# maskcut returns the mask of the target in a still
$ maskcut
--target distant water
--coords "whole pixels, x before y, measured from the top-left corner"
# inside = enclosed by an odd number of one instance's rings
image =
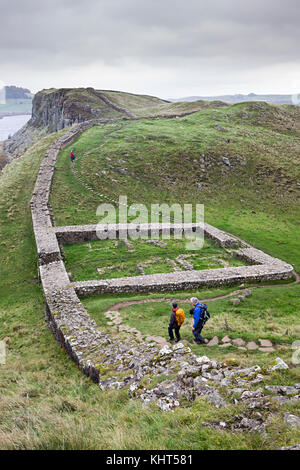
[[[3,141],[7,139],[9,135],[13,135],[16,132],[27,123],[31,116],[29,115],[18,115],[14,116],[7,116],[0,119],[0,141]]]

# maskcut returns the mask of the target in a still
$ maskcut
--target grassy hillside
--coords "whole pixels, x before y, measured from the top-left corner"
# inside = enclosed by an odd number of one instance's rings
[[[145,95],[141,95],[118,91],[100,90],[95,90],[92,88],[69,88],[57,89],[53,88],[44,90],[36,94],[34,101],[33,112],[33,121],[35,126],[41,126],[43,122],[46,106],[48,110],[54,106],[59,107],[63,101],[64,113],[64,118],[69,118],[73,122],[79,115],[81,121],[83,117],[86,119],[92,119],[96,117],[106,119],[128,117],[124,109],[139,117],[149,117],[174,115],[182,115],[199,111],[203,109],[226,106],[226,104],[219,101],[218,102],[198,101],[191,103],[184,102],[170,103],[157,97]],[[102,97],[109,99],[107,103]],[[115,104],[118,108],[113,108]]]
[[[215,108],[225,106],[227,105],[220,101],[210,102],[201,100],[190,103],[186,102],[182,102],[170,103],[164,100],[162,100],[156,97],[144,95],[137,95],[123,92],[109,91],[101,91],[106,97],[114,103],[131,111],[139,117],[156,116],[165,116],[178,114],[179,115],[195,112],[208,108]]]
[[[168,338],[168,324],[170,316],[171,300],[175,298],[186,314],[186,319],[181,329],[181,338],[187,341],[189,346],[195,354],[205,354],[221,362],[227,358],[234,357],[245,367],[256,364],[263,366],[271,362],[279,356],[289,364],[291,360],[291,344],[299,338],[300,330],[300,325],[297,307],[300,290],[299,285],[292,285],[288,286],[276,285],[252,290],[252,295],[236,306],[232,304],[230,297],[218,300],[210,300],[217,296],[226,295],[231,289],[202,289],[198,291],[142,295],[137,296],[127,295],[122,297],[109,295],[87,297],[82,300],[84,305],[100,326],[115,335],[117,326],[111,326],[110,321],[104,314],[107,309],[115,310],[114,305],[119,302],[124,302],[124,306],[117,306],[124,324],[137,328],[144,335],[150,334]],[[217,335],[220,340],[228,334],[231,338],[242,338],[246,341],[258,341],[258,339],[267,339],[277,346],[276,350],[267,354],[258,350],[248,351],[240,350],[235,347],[229,347],[226,351],[218,346],[208,347],[200,347],[194,344],[192,332],[193,319],[188,313],[191,307],[188,299],[195,294],[200,299],[206,299],[211,318],[203,331],[204,337],[210,340]],[[294,366],[291,370],[284,374],[284,384],[293,383],[300,380],[300,369]],[[264,384],[277,383],[280,379],[276,376],[265,378]],[[135,304],[134,301],[145,298],[148,302]],[[156,302],[150,302],[149,298],[155,298]],[[160,300],[163,296],[167,300]]]
[[[299,160],[300,140],[298,127],[299,119],[294,111],[266,105],[266,109],[259,106],[241,104],[230,107],[204,110],[184,118],[129,121],[92,128],[81,135],[74,144],[77,156],[73,173],[70,167],[68,148],[61,152],[57,165],[51,199],[57,225],[95,223],[99,220],[96,215],[96,209],[101,202],[116,201],[120,195],[127,195],[129,204],[142,203],[148,207],[152,203],[205,203],[205,220],[242,238],[271,254],[280,257],[300,268],[299,251],[299,219],[300,173]],[[294,129],[289,128],[291,119],[295,119]],[[288,116],[279,122],[277,115]]]
[[[284,424],[282,416],[286,410],[296,413],[296,405],[270,406],[276,417],[271,419],[267,434],[223,431],[202,427],[201,422],[226,420],[240,412],[247,412],[246,405],[235,406],[230,402],[226,408],[218,409],[200,398],[190,407],[184,407],[172,413],[163,413],[153,403],[143,408],[139,401],[129,399],[127,390],[102,391],[81,373],[65,354],[45,325],[42,291],[37,276],[36,254],[31,222],[29,203],[40,163],[48,146],[58,137],[58,133],[45,137],[21,158],[6,166],[0,178],[0,264],[0,338],[7,344],[7,365],[0,365],[0,449],[272,449],[299,442],[299,433]],[[52,202],[57,224],[90,223],[97,220],[95,214],[97,205],[106,199],[88,190],[87,186],[114,199],[120,194],[128,194],[129,202],[206,202],[206,221],[239,235],[268,252],[287,260],[299,269],[299,200],[297,195],[299,176],[299,135],[292,130],[274,130],[267,119],[256,126],[240,117],[245,110],[251,115],[249,108],[238,107],[209,109],[184,119],[164,120],[143,120],[94,128],[87,131],[75,143],[76,154],[75,175],[71,172],[67,149],[61,153],[54,180]],[[298,299],[300,290],[299,285],[272,286],[259,290],[234,310],[227,300],[220,301],[211,309],[214,316],[208,334],[228,334],[228,327],[235,330],[229,334],[240,334],[249,338],[259,335],[284,344],[279,354],[291,365],[290,370],[278,372],[267,379],[268,383],[285,384],[299,381],[299,369],[292,365],[290,343],[299,333]],[[103,310],[123,298],[103,296],[85,299],[84,304],[104,328],[108,327],[104,319]],[[140,310],[135,306],[123,312],[129,318],[131,313],[140,328],[149,328],[149,316],[153,315],[153,304]],[[169,305],[160,302],[155,310],[157,318],[152,332],[162,334]],[[237,357],[240,364],[264,364],[273,358],[255,352]],[[199,296],[211,297],[231,291],[227,288],[198,292]],[[212,357],[220,357],[220,351],[213,348],[198,351]],[[233,169],[227,169],[222,159],[226,155]],[[232,357],[237,352],[223,351],[222,358]],[[184,292],[181,296],[190,296],[192,292]],[[204,188],[198,189],[199,181]]]
[[[110,100],[114,103],[121,107],[128,109],[133,112],[137,114],[147,110],[148,108],[152,108],[169,104],[168,102],[159,98],[153,96],[145,95],[140,95],[124,92],[118,91],[102,90],[98,90],[102,93]]]

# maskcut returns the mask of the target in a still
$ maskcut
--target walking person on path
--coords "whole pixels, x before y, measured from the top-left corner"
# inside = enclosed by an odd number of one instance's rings
[[[207,312],[206,304],[201,304],[197,298],[195,297],[191,298],[191,300],[193,307],[191,311],[192,315],[193,313],[194,323],[192,329],[192,330],[194,337],[194,343],[197,344],[207,344],[208,340],[204,339],[201,335],[201,332],[205,322],[204,314],[205,310],[205,308]]]
[[[172,305],[172,309],[168,330],[170,341],[174,341],[174,337],[173,330],[174,329],[176,337],[176,342],[178,342],[181,340],[180,333],[180,328],[184,321],[185,317],[185,315],[183,309],[179,308],[178,307],[177,303],[173,303]]]
[[[74,149],[72,149],[70,154],[71,162],[75,162],[74,161],[76,157],[75,158],[75,153]]]

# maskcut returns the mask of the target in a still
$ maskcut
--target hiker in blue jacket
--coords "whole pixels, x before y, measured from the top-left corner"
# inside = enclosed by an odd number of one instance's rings
[[[202,327],[203,329],[204,324],[202,316],[202,312],[201,305],[199,301],[196,297],[191,298],[191,300],[193,307],[193,314],[194,322],[192,330],[194,337],[194,343],[197,344],[206,344],[208,341],[204,339],[201,335]]]

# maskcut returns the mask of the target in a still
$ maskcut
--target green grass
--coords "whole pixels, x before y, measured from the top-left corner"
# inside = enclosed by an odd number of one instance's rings
[[[299,338],[300,330],[300,324],[298,312],[298,302],[300,291],[299,285],[292,286],[272,286],[261,289],[253,289],[252,295],[236,306],[232,304],[229,298],[207,302],[211,317],[205,328],[205,337],[210,339],[217,335],[220,339],[226,335],[235,338],[241,337],[246,341],[256,341],[260,339],[268,339],[281,348],[271,354],[265,354],[257,350],[246,353],[236,348],[230,348],[228,353],[216,346],[211,348],[194,346],[192,342],[192,334],[191,329],[193,321],[189,314],[190,303],[185,300],[195,294],[201,299],[219,295],[218,288],[211,292],[186,292],[184,297],[179,303],[186,313],[186,320],[181,330],[182,338],[188,340],[194,352],[198,354],[206,354],[219,360],[226,356],[234,354],[244,363],[254,363],[258,361],[265,364],[279,355],[291,364],[291,344]],[[161,294],[160,298],[164,297],[168,300],[126,306],[120,310],[124,323],[137,328],[145,335],[150,334],[162,336],[168,339],[168,333],[167,329],[170,316],[171,298],[178,298],[177,293]],[[113,297],[104,299],[95,297],[83,298],[83,303],[100,325],[107,325],[107,320],[104,314],[105,310],[120,300]],[[136,299],[143,299],[142,295],[133,297]],[[130,303],[130,297],[125,297],[125,301]]]
[[[215,289],[184,292],[178,292],[163,293],[154,295],[116,296],[107,295],[99,297],[93,296],[81,299],[84,305],[99,324],[106,327],[109,320],[105,317],[105,311],[118,302],[128,302],[143,299],[155,298],[159,300],[154,302],[135,304],[118,308],[124,323],[137,328],[145,335],[152,334],[169,338],[167,329],[170,316],[170,307],[172,299],[178,299],[180,306],[186,311],[186,320],[181,330],[182,338],[188,340],[193,351],[197,354],[204,354],[219,360],[225,357],[235,355],[245,364],[265,364],[279,355],[291,364],[292,349],[291,344],[299,338],[300,328],[298,309],[300,286],[296,284],[291,286],[277,285],[252,290],[252,295],[235,307],[231,302],[230,297],[224,299],[209,301],[209,298],[225,295],[234,289]],[[193,321],[189,314],[191,306],[187,300],[192,296],[196,296],[200,299],[207,299],[208,308],[211,314],[211,318],[205,328],[205,337],[211,339],[216,335],[221,339],[227,335],[233,338],[241,337],[246,341],[256,341],[260,339],[269,339],[280,348],[273,353],[265,354],[257,350],[246,353],[236,348],[225,350],[218,347],[207,348],[193,345],[193,338],[191,330]],[[158,301],[164,297],[166,301]]]
[[[137,115],[145,115],[142,113],[146,113],[161,106],[165,106],[169,105],[165,101],[153,96],[145,95],[138,95],[124,92],[116,91],[104,90],[100,90],[109,100],[121,107],[127,109],[131,111]]]
[[[173,261],[179,270],[185,270],[176,258],[182,254],[189,257],[185,259],[193,265],[195,270],[222,268],[225,266],[239,266],[244,264],[229,252],[222,249],[206,239],[202,250],[192,251],[186,248],[186,239],[178,240],[173,238],[163,241],[165,245],[159,246],[149,242],[149,240],[130,240],[131,246],[128,247],[123,240],[102,240],[83,243],[77,243],[64,246],[65,263],[67,271],[72,274],[72,280],[80,281],[92,279],[109,278],[141,275],[142,273],[137,266],[141,263],[145,274],[164,273],[174,272],[174,269],[169,260]],[[97,271],[98,267],[102,269],[101,274]]]

